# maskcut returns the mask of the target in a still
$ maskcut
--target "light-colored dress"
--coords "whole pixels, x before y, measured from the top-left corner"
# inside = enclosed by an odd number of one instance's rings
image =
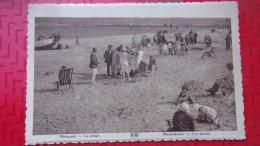
[[[128,71],[128,73],[130,69],[129,64],[128,57],[128,53],[124,51],[119,53],[120,59],[120,64],[122,72],[124,72]]]

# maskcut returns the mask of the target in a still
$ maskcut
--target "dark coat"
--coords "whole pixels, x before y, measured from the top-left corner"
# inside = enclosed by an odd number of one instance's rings
[[[186,113],[182,111],[179,111],[175,112],[175,113],[173,117],[173,129],[172,127],[171,131],[195,131],[195,128],[193,120],[191,116],[190,116]]]
[[[105,61],[107,64],[111,64],[112,62],[112,51],[106,50],[104,54]]]
[[[99,63],[97,58],[96,53],[92,52],[90,56],[90,62],[89,67],[92,68],[97,68],[97,67]]]

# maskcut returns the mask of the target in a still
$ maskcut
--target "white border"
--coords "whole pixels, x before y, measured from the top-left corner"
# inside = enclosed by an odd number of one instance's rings
[[[238,19],[238,6],[236,2],[206,2],[202,3],[145,3],[141,4],[135,3],[113,4],[29,4],[28,27],[28,49],[27,72],[27,91],[26,104],[27,108],[26,115],[26,144],[39,144],[66,143],[73,142],[71,143],[84,142],[92,142],[139,141],[184,140],[193,140],[197,139],[202,140],[222,140],[224,139],[235,140],[245,139],[244,114],[243,116],[244,109],[242,91],[242,83],[241,64]],[[231,18],[233,58],[235,83],[236,110],[237,120],[237,131],[211,131],[209,135],[192,135],[193,132],[151,132],[139,133],[139,137],[134,138],[130,137],[130,133],[105,133],[93,134],[100,136],[97,138],[94,137],[90,138],[91,134],[62,134],[68,136],[76,136],[76,138],[61,138],[61,135],[32,135],[33,131],[33,112],[34,78],[34,37],[35,25],[34,18],[37,17],[103,17],[120,17],[149,18],[170,18],[174,17],[189,18]],[[167,136],[164,134],[177,134],[175,135]],[[198,131],[198,134],[207,132]]]

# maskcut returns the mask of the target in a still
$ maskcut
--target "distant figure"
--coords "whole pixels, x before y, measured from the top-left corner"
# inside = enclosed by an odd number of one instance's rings
[[[93,51],[90,56],[90,62],[89,67],[91,68],[92,72],[92,83],[97,83],[95,81],[97,73],[97,68],[99,63],[96,55],[97,51],[97,48],[93,48]]]
[[[203,54],[201,58],[202,59],[208,58],[211,57],[216,58],[215,47],[208,47],[210,48],[206,47],[206,50]]]
[[[57,37],[56,33],[53,33],[54,42],[57,42]]]
[[[175,45],[175,50],[176,48],[175,54],[177,55],[181,55],[181,42],[179,38],[177,38]]]
[[[192,30],[189,32],[190,40],[190,44],[192,44],[193,46],[194,42],[194,34]]]
[[[66,49],[69,49],[69,46],[70,45],[66,44]]]
[[[197,39],[198,35],[196,31],[194,31],[194,44],[197,44]]]
[[[150,56],[150,59],[147,69],[152,72],[153,75],[155,72],[155,70],[159,70],[157,69],[159,68],[157,64],[156,59],[155,60],[153,56]]]
[[[178,97],[178,101],[177,104],[179,104],[183,102],[187,102],[188,103],[193,104],[193,100],[191,98],[189,93],[188,88],[187,86],[183,86],[181,91]]]
[[[76,45],[79,45],[79,37],[77,35],[76,40]]]
[[[129,71],[130,73],[130,68],[128,58],[129,57],[127,52],[125,51],[127,51],[125,47],[124,47],[119,54],[120,58],[121,74],[123,75],[123,79],[126,80],[126,76],[127,76],[127,80],[133,80],[130,78]]]
[[[173,121],[172,122],[173,126],[171,130],[172,131],[195,131],[195,127],[194,122],[191,116],[189,115],[188,114],[189,110],[189,106],[188,103],[184,102],[182,102],[179,108],[179,111],[175,112],[173,117]]]
[[[56,39],[58,43],[59,43],[59,42],[61,38],[60,34],[58,33],[57,32]]]
[[[173,46],[171,42],[168,42],[167,48],[168,48],[169,55],[173,55]]]
[[[204,105],[200,105],[196,103],[197,104],[194,104],[195,109],[198,111],[199,115],[197,121],[199,122],[203,122],[205,121],[213,124],[217,126],[217,128],[220,128],[220,125],[218,115],[215,109],[212,108],[208,106]]]
[[[230,50],[231,48],[231,42],[232,44],[231,40],[232,42],[230,33],[228,33],[225,39],[226,41],[226,50]]]
[[[206,46],[206,48],[210,48],[211,46],[211,37],[208,35],[206,35],[204,39]]]
[[[217,92],[219,88],[222,88],[232,91],[234,90],[234,80],[233,69],[233,65],[232,63],[228,63],[227,65],[226,63],[226,67],[229,71],[229,73],[226,77],[217,79],[213,86],[209,89],[204,91],[206,91],[210,93],[210,95],[214,96],[216,92]]]
[[[105,62],[107,65],[107,75],[110,76],[111,72],[112,57],[112,45],[108,45],[108,50],[106,50],[104,54]]]
[[[187,45],[189,45],[190,39],[189,35],[186,35],[185,37],[185,41]]]

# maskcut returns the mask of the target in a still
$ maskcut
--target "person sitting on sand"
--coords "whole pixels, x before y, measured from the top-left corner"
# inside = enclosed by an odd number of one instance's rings
[[[204,105],[200,105],[196,103],[193,105],[196,110],[198,111],[199,115],[197,119],[198,122],[203,122],[205,121],[213,124],[217,126],[217,128],[220,128],[220,125],[218,115],[216,110],[208,106]]]
[[[132,80],[130,77],[129,73],[130,69],[128,58],[128,53],[126,52],[126,48],[124,47],[119,54],[120,58],[120,62],[121,70],[122,73],[121,74],[123,75],[123,79],[126,80],[125,76],[127,75],[127,80]]]
[[[191,99],[188,89],[188,87],[187,86],[183,86],[177,100],[177,104],[179,104],[183,102],[186,102],[190,104],[194,104],[193,103],[192,97]]]
[[[153,58],[153,56],[150,56],[150,60],[148,65],[147,70],[151,71],[153,75],[155,72],[155,70],[159,70],[157,69],[159,68],[157,64],[156,59]]]
[[[216,58],[215,49],[215,47],[207,47],[206,50],[201,57],[201,59],[203,59],[211,57]]]
[[[226,77],[217,79],[213,86],[209,89],[204,91],[206,91],[210,93],[210,95],[214,96],[216,92],[217,92],[219,88],[226,89],[230,91],[233,91],[234,89],[234,80],[233,69],[233,65],[232,63],[228,63],[227,65],[226,63],[226,68],[228,69],[229,73]],[[226,93],[224,92],[222,92],[222,93],[224,97]]]
[[[176,112],[175,112],[173,117],[172,124],[173,125],[170,131],[195,131],[195,127],[194,122],[192,118],[188,113],[189,113],[189,107],[188,103],[184,102],[183,101],[180,105],[179,110]]]
[[[91,68],[92,72],[92,83],[95,83],[95,79],[97,74],[97,68],[99,63],[96,55],[97,51],[97,48],[93,48],[93,51],[90,56],[90,62],[89,67]]]

